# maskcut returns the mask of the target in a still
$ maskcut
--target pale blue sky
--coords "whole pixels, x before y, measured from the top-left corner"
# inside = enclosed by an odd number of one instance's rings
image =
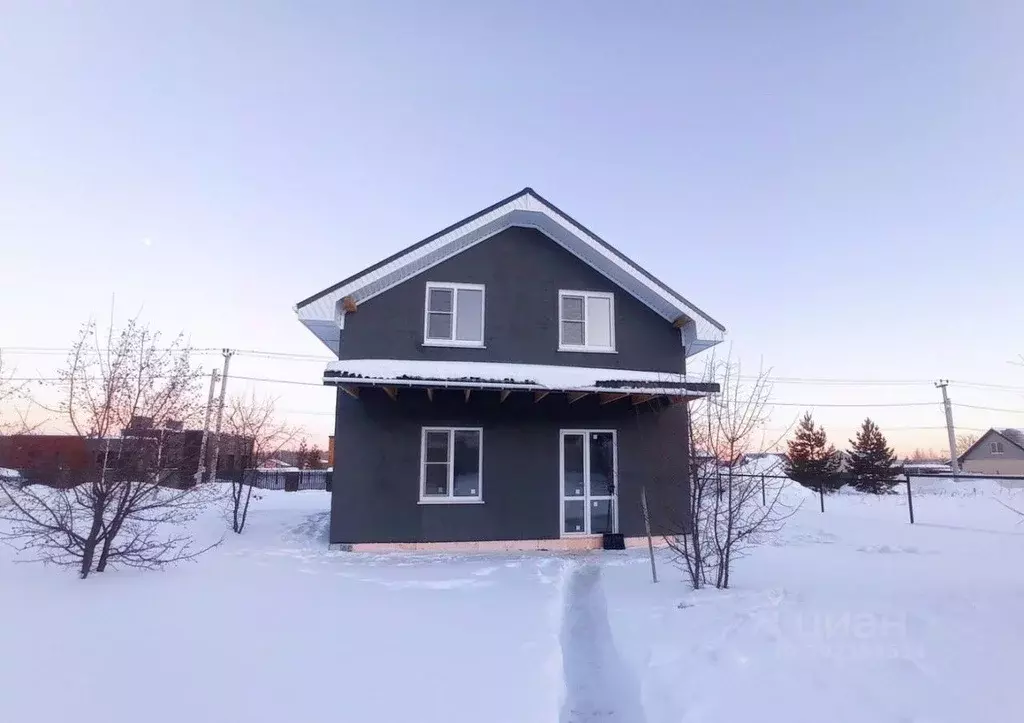
[[[137,312],[166,332],[187,331],[196,345],[319,354],[326,351],[293,317],[294,302],[528,184],[725,323],[736,354],[751,368],[762,358],[780,376],[892,379],[945,377],[1024,387],[1024,370],[1007,363],[1024,350],[1021,281],[1024,263],[1024,2],[807,2],[688,3],[562,2],[204,2],[0,3],[0,346],[65,347],[83,318],[109,309],[112,293],[122,316]],[[842,443],[866,412],[876,418],[899,448],[943,445],[942,432],[901,427],[942,425],[939,407],[818,409],[816,415]],[[934,388],[787,385],[776,388],[777,401],[870,403],[938,400]],[[317,388],[262,385],[290,411],[319,438],[330,428],[331,393]],[[239,358],[237,373],[317,381],[319,365]],[[1019,391],[960,387],[955,401],[1024,411]],[[1024,424],[1024,415],[961,409],[957,421],[975,427]],[[20,374],[48,373],[59,356],[16,356]],[[799,408],[780,407],[773,422],[784,426]]]

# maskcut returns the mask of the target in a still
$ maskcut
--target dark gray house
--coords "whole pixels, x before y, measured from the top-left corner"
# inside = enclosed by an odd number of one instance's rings
[[[656,527],[679,529],[685,516],[688,436],[686,402],[717,388],[686,379],[686,359],[721,341],[724,327],[528,187],[297,304],[297,317],[339,358],[325,370],[324,383],[338,388],[330,542],[355,549],[468,547],[478,549],[560,549],[598,546],[644,535],[641,492],[645,487]]]

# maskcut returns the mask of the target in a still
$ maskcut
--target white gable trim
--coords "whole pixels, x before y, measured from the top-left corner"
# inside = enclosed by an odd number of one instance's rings
[[[350,295],[358,304],[368,300],[512,226],[522,226],[535,228],[634,296],[668,321],[684,316],[690,320],[680,329],[682,345],[686,346],[688,356],[723,340],[724,330],[720,325],[683,298],[654,281],[632,262],[612,249],[546,202],[527,190],[504,203],[395,258],[378,268],[374,268],[296,309],[299,319],[333,351],[337,350],[344,318],[338,311],[341,300]]]

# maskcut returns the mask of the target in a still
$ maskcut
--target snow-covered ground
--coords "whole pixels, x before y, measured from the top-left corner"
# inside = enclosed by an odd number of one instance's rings
[[[808,499],[777,539],[737,563],[730,591],[690,591],[666,562],[661,567],[665,581],[655,585],[639,582],[650,577],[647,559],[631,554],[601,566],[611,629],[621,667],[630,671],[648,723],[711,721],[861,722],[1018,721],[1024,697],[1018,683],[1020,651],[1024,649],[1024,625],[1019,614],[1024,601],[1024,529],[1019,517],[995,499],[1024,510],[1024,496],[980,481],[978,494],[920,494],[914,498],[917,524],[908,524],[905,497],[840,494],[826,497],[826,514],[820,514],[814,494],[791,493]]]
[[[254,506],[249,528],[195,562],[160,572],[114,571],[80,581],[67,571],[15,563],[12,551],[0,547],[0,720],[169,723],[242,720],[255,723],[311,719],[395,721],[626,721],[633,723],[716,721],[1018,721],[1022,700],[1017,662],[1024,645],[1024,565],[1024,524],[1000,502],[1024,509],[1024,492],[979,483],[979,491],[954,495],[923,491],[915,497],[918,525],[908,525],[904,497],[829,496],[822,515],[813,494],[795,488],[787,498],[808,500],[778,537],[737,563],[733,590],[692,592],[660,552],[661,583],[651,584],[645,550],[581,555],[374,555],[327,551],[326,492],[266,492]],[[221,536],[224,521],[213,511],[194,528],[202,541]]]
[[[560,645],[562,560],[542,556],[462,557],[357,554],[327,551],[327,492],[264,492],[251,511],[249,527],[195,562],[160,571],[113,571],[79,580],[69,571],[12,562],[13,552],[0,545],[0,721],[135,723],[339,721],[514,722],[547,720],[559,709],[562,693]],[[227,528],[218,513],[196,522],[201,539],[217,539]]]

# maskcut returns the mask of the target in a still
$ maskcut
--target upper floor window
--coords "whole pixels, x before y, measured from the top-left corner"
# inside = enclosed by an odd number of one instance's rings
[[[559,294],[559,350],[568,351],[580,351],[611,352],[615,350],[614,322],[614,297],[612,293],[581,291],[571,291],[561,290]]]
[[[990,449],[992,454],[1004,454],[1004,447],[1002,441],[994,441],[990,443]]]
[[[483,346],[484,310],[484,286],[475,284],[442,283],[428,282],[426,288],[424,345],[455,346]]]

